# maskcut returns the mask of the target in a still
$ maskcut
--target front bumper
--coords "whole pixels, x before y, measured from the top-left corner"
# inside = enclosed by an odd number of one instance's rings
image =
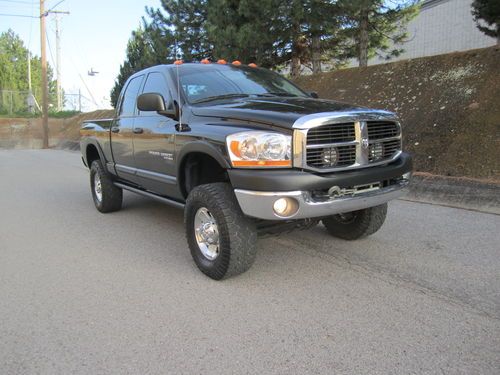
[[[239,204],[244,214],[256,218],[267,220],[289,220],[324,217],[336,214],[354,211],[379,205],[400,197],[406,193],[409,182],[409,175],[412,170],[412,160],[408,154],[404,153],[395,161],[387,165],[325,175],[319,175],[304,171],[292,170],[271,171],[239,170],[232,170],[228,171]],[[379,188],[363,192],[359,191],[355,193],[332,197],[318,197],[318,191],[325,191],[335,186],[341,189],[370,184],[376,182],[384,183]],[[276,200],[282,198],[290,198],[296,201],[297,209],[293,215],[282,217],[274,211],[273,206]]]
[[[406,193],[409,179],[402,179],[395,184],[372,191],[355,195],[331,198],[327,200],[315,200],[311,193],[306,191],[274,192],[264,192],[235,189],[235,195],[244,214],[256,218],[267,220],[290,220],[322,217],[359,210],[380,205],[389,201],[400,197]],[[286,217],[279,216],[273,209],[273,205],[276,200],[284,197],[293,198],[298,202],[298,209],[294,215]]]

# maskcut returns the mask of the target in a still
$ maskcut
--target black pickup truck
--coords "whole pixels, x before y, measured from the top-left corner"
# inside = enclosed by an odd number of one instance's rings
[[[331,235],[350,241],[375,233],[382,226],[387,212],[387,202],[401,196],[409,182],[412,169],[411,157],[402,151],[401,126],[394,114],[386,111],[374,110],[317,98],[317,94],[305,92],[278,74],[252,65],[216,63],[179,63],[153,67],[136,73],[127,80],[118,102],[115,119],[87,121],[81,127],[81,148],[84,164],[90,168],[90,186],[96,208],[104,213],[120,210],[122,203],[122,190],[129,190],[184,209],[186,237],[193,259],[201,271],[213,279],[220,279],[244,272],[253,264],[256,254],[256,242],[259,235],[277,234],[296,229],[307,229],[321,221]]]

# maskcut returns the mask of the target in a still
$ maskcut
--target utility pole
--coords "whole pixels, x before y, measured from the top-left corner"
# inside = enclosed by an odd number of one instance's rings
[[[70,14],[66,11],[50,11],[46,14],[55,14],[56,38],[56,82],[57,104],[57,110],[61,112],[63,105],[62,91],[61,76],[61,53],[60,38],[59,15],[64,14]]]
[[[27,56],[28,74],[28,90],[30,95],[32,94],[32,90],[31,75],[31,55],[30,51],[28,51]]]
[[[28,94],[27,103],[29,112],[34,112],[34,104],[32,88],[31,75],[31,53],[28,49],[27,57],[28,75]]]
[[[48,117],[48,93],[47,70],[46,41],[46,30],[45,19],[47,15],[44,8],[44,0],[40,0],[40,24],[41,46],[41,71],[42,77],[41,81],[42,95],[42,116],[43,138],[43,143],[42,147],[45,149],[49,147],[49,140]]]
[[[56,78],[57,106],[57,110],[58,112],[62,110],[61,84],[61,55],[60,38],[59,19],[59,15],[55,14],[56,37]]]

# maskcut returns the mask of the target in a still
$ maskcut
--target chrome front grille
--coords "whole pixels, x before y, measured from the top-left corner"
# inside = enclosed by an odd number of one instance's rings
[[[321,172],[326,172],[359,168],[383,164],[396,159],[401,152],[401,129],[397,120],[384,116],[375,116],[371,113],[363,116],[357,114],[350,116],[345,116],[349,121],[344,118],[334,118],[330,120],[326,115],[324,118],[317,115],[306,116],[306,120],[300,122],[293,127],[297,129],[294,133],[294,166],[315,170]],[[307,122],[307,117],[313,118]]]
[[[319,168],[330,168],[338,166],[346,166],[350,165],[354,163],[356,158],[356,145],[348,145],[346,146],[339,146],[335,148],[331,147],[327,147],[308,149],[307,152],[307,164],[314,167]]]
[[[400,135],[400,128],[397,123],[393,122],[381,121],[371,121],[367,123],[368,137],[371,141],[372,140],[395,137]]]
[[[346,123],[344,124],[334,124],[326,125],[315,128],[309,130],[308,134],[307,143],[308,145],[327,144],[333,143],[355,141],[355,128],[354,123]]]

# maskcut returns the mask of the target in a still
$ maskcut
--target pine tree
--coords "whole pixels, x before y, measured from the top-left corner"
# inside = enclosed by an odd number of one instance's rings
[[[310,60],[312,66],[311,69],[314,74],[322,72],[322,61],[326,59],[329,60],[339,54],[337,50],[340,43],[338,30],[341,27],[339,9],[335,1],[327,0],[309,0],[304,2],[305,16],[305,29],[308,40],[308,60]]]
[[[172,34],[174,41],[174,45],[177,46],[179,57],[187,61],[198,60],[211,56],[211,46],[208,42],[206,24],[208,8],[208,0],[162,0],[161,3],[163,10],[151,8],[146,8],[146,13],[151,19],[150,26],[161,33],[166,34]],[[170,39],[165,41],[171,43]]]
[[[500,45],[500,0],[474,0],[472,4],[472,13],[477,26],[480,31],[489,36],[493,37],[497,39],[497,45]]]
[[[214,58],[222,58],[228,60],[241,60],[245,62],[253,62],[265,67],[272,67],[282,62],[282,51],[283,47],[282,36],[283,27],[279,15],[281,0],[262,0],[258,2],[250,0],[209,0],[207,27],[208,38],[213,48],[212,52]]]
[[[388,2],[383,0],[340,0],[338,3],[342,13],[344,28],[344,37],[351,39],[353,41],[345,52],[346,56],[356,57],[359,62],[359,66],[367,67],[369,58],[377,55],[387,58],[400,55],[403,51],[398,45],[402,44],[407,38],[405,26],[417,13],[418,7],[415,0],[398,1],[394,7],[392,2]]]

